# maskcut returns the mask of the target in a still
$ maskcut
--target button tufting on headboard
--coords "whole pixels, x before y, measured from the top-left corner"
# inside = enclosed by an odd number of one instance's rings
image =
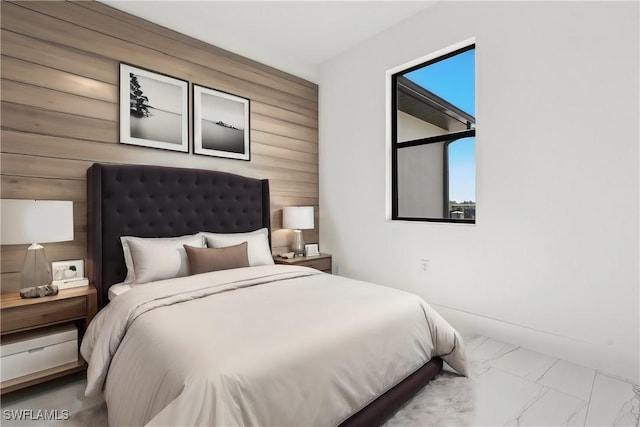
[[[109,286],[124,280],[126,274],[120,236],[129,235],[144,237],[172,237],[204,231],[228,233],[252,231],[263,227],[270,228],[270,209],[268,181],[215,171],[154,166],[93,164],[87,171],[88,211],[88,265],[89,277],[97,289],[101,307],[108,303],[107,294]]]

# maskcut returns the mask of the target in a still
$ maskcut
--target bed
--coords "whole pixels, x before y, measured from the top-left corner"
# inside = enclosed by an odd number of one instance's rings
[[[144,242],[179,236],[238,236],[263,234],[267,247],[270,241],[270,205],[268,181],[213,171],[152,166],[95,164],[87,171],[88,195],[88,274],[98,293],[100,311],[83,337],[81,352],[89,364],[87,394],[104,393],[110,425],[318,425],[369,426],[380,425],[442,369],[443,359],[461,375],[466,375],[463,345],[458,333],[420,298],[402,291],[323,273],[309,268],[254,263],[249,245],[250,266],[158,280],[151,262],[151,280],[109,299],[109,289],[129,278],[121,236],[134,236]],[[136,247],[136,256],[157,260],[158,271],[169,263]]]

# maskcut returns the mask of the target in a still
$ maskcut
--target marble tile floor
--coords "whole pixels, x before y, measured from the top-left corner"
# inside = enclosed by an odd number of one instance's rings
[[[386,427],[415,427],[444,425],[487,426],[640,426],[640,388],[637,383],[610,376],[605,373],[481,336],[467,336],[465,340],[472,373],[470,378],[463,378],[446,371],[434,380],[386,423]],[[83,397],[85,382],[81,374],[3,396],[0,406],[2,411],[1,426],[56,426],[73,427],[87,425],[96,426],[107,425],[102,400]],[[72,418],[67,421],[16,421],[6,419],[7,411],[22,409],[68,409]]]
[[[474,416],[469,425],[508,426],[640,426],[640,388],[637,383],[610,376],[602,372],[482,336],[465,337],[468,358],[472,367],[470,382],[474,390],[475,400]]]

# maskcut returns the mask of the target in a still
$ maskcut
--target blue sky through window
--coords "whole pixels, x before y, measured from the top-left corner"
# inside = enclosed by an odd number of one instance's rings
[[[403,75],[408,79],[441,97],[465,112],[475,117],[475,49],[472,49],[413,71]],[[465,138],[449,145],[449,198],[458,202],[467,201],[475,201],[475,138]]]
[[[408,79],[441,97],[465,112],[475,117],[475,48],[462,53],[411,72],[404,75]]]
[[[469,201],[475,201],[475,137],[466,138],[460,139],[448,145],[449,153],[449,188],[450,200],[454,200],[458,202]]]

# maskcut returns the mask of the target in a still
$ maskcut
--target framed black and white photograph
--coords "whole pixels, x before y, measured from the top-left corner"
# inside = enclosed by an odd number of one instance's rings
[[[250,160],[250,125],[249,121],[250,103],[249,99],[193,84],[194,144],[194,153],[213,156],[244,160]]]
[[[188,107],[188,82],[158,73],[124,64],[120,64],[120,143],[185,152],[189,152]]]
[[[54,281],[60,281],[84,278],[84,259],[77,259],[79,260],[57,261],[51,262],[52,266],[52,277]]]

